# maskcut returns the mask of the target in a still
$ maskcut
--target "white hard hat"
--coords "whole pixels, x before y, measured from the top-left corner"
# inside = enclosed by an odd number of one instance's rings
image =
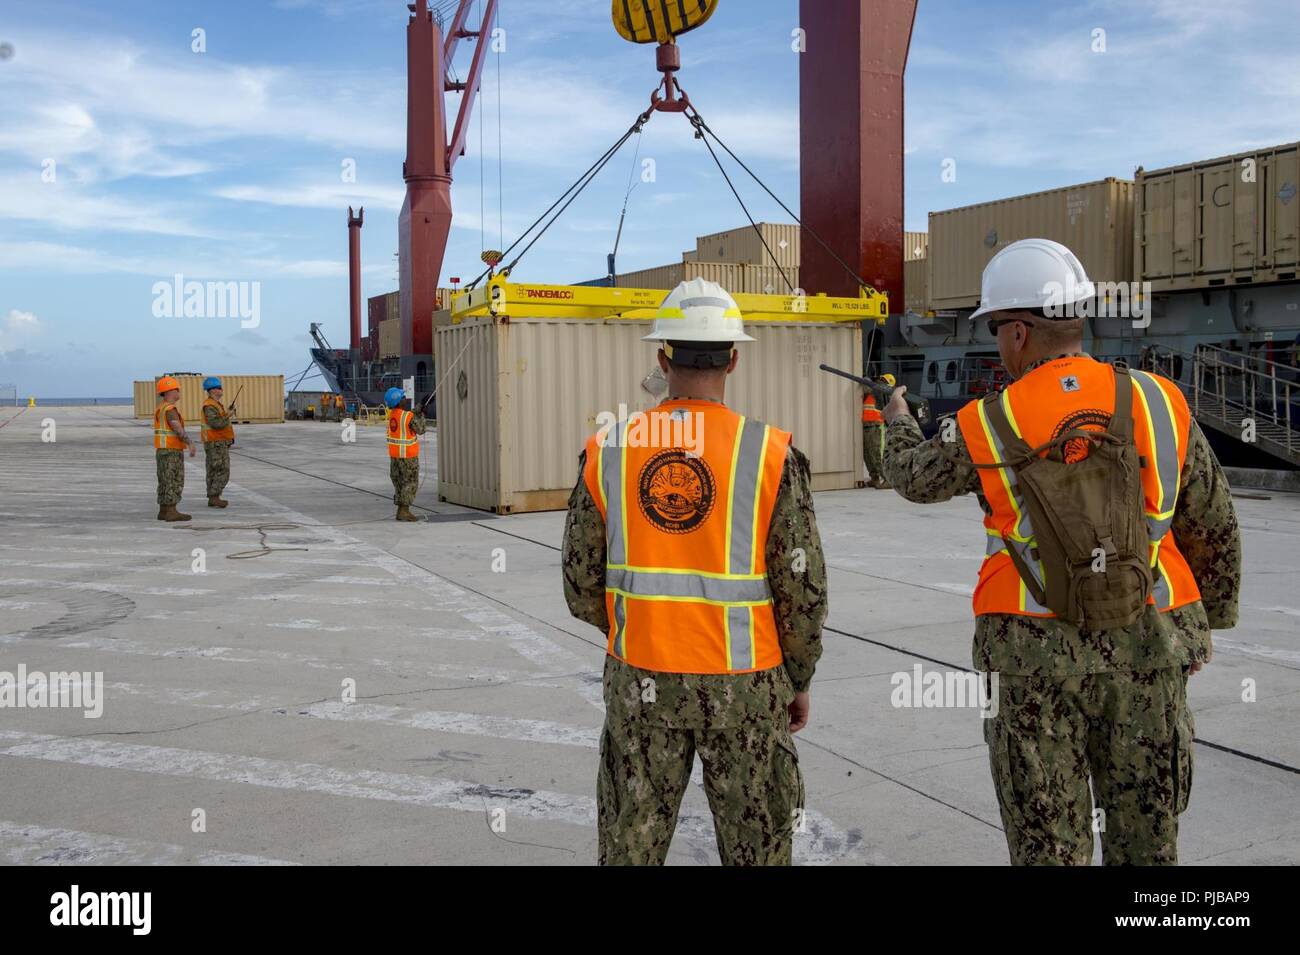
[[[1094,285],[1088,278],[1080,261],[1066,246],[1049,239],[1031,238],[1013,242],[997,252],[983,271],[980,307],[971,315],[972,319],[993,311],[1027,309],[1059,309],[1059,318],[1071,317],[1070,306],[1096,295]]]
[[[744,332],[742,315],[733,297],[717,283],[701,278],[696,278],[681,283],[663,300],[655,318],[651,332],[641,340],[648,341],[734,342],[755,340]]]

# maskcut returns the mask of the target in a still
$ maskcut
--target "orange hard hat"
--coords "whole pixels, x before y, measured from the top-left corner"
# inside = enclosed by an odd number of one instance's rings
[[[171,376],[163,376],[157,380],[156,385],[157,393],[162,394],[172,390],[179,390],[180,386],[176,379]]]

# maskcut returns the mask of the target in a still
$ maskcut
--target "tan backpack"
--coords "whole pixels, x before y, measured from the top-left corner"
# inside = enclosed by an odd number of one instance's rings
[[[1126,368],[1115,366],[1115,410],[1105,433],[1074,428],[1033,449],[1010,426],[997,393],[984,398],[987,418],[1005,448],[1006,462],[976,468],[1012,468],[1024,506],[1031,520],[1036,547],[1030,554],[1041,564],[1043,587],[1014,546],[1006,549],[1033,599],[1064,621],[1083,628],[1099,630],[1126,627],[1143,615],[1154,582],[1149,559],[1141,470],[1144,465],[1133,439],[1132,380]],[[1062,449],[1068,441],[1083,438],[1089,442],[1090,452],[1081,460],[1066,462]]]

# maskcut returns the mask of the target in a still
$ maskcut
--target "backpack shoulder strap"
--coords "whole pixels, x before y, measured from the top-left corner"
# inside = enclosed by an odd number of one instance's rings
[[[1122,439],[1127,443],[1131,443],[1133,439],[1134,424],[1132,414],[1132,400],[1133,380],[1126,366],[1112,366],[1114,371],[1115,398],[1113,414],[1107,432]]]

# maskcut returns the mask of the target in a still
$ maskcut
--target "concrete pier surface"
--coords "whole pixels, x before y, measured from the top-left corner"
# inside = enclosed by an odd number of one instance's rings
[[[560,587],[561,512],[501,517],[437,502],[435,433],[424,441],[425,476],[416,504],[428,523],[395,524],[382,429],[358,426],[355,444],[342,441],[340,424],[300,422],[239,428],[226,511],[206,508],[201,455],[186,462],[185,526],[158,522],[149,428],[120,407],[0,409],[0,672],[82,673],[83,707],[0,707],[0,861],[15,863],[591,864],[597,851],[594,820],[604,638],[568,614]],[[815,505],[830,567],[831,612],[812,697],[812,722],[796,739],[808,794],[807,829],[796,837],[796,862],[845,864],[1006,864],[1007,856],[976,708],[895,708],[893,674],[970,667],[970,594],[985,544],[974,499],[920,508],[885,490],[819,493]],[[1236,501],[1245,537],[1246,578],[1240,627],[1216,636],[1215,660],[1190,682],[1197,733],[1194,785],[1179,844],[1183,864],[1300,863],[1300,494],[1254,491]],[[718,863],[698,766],[669,859],[676,864]]]

